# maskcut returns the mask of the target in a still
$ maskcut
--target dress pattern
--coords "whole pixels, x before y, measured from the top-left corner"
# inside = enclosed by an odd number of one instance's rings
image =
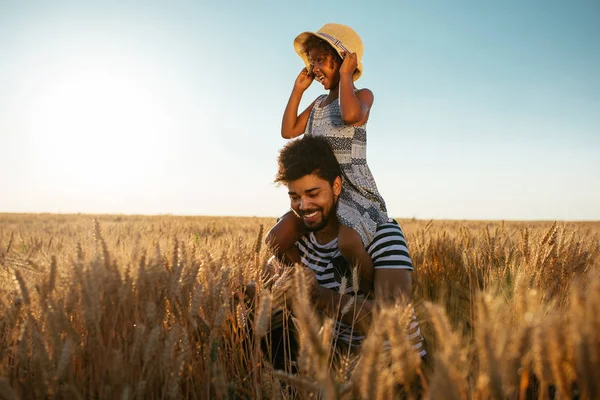
[[[337,216],[340,223],[353,229],[360,235],[364,245],[367,246],[372,242],[378,225],[388,221],[386,205],[377,188],[375,181],[366,161],[366,124],[359,126],[345,125],[341,115],[338,99],[323,107],[319,106],[328,95],[321,95],[317,99],[307,122],[306,135],[323,136],[329,143],[341,167],[343,182],[342,191],[338,199]]]

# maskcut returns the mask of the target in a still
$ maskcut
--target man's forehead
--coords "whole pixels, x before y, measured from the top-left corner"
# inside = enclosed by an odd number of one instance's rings
[[[327,180],[320,177],[314,173],[309,175],[306,175],[296,180],[287,182],[288,192],[300,193],[320,188],[323,188],[331,186]]]

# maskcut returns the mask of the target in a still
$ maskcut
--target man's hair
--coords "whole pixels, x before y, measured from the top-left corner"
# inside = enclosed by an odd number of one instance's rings
[[[280,151],[278,159],[278,171],[275,178],[275,182],[279,184],[290,182],[301,178],[307,175],[314,174],[320,178],[326,180],[332,185],[337,176],[341,176],[341,170],[338,162],[328,142],[322,137],[318,137],[311,135],[304,135],[304,137],[292,141],[285,145]]]

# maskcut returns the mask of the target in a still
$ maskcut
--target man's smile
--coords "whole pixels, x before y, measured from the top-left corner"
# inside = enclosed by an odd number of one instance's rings
[[[301,212],[301,215],[305,222],[311,223],[316,221],[318,216],[319,210],[311,210],[309,211],[305,211]]]

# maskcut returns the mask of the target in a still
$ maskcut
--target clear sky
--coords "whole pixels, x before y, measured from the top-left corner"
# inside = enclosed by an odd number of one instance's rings
[[[288,207],[286,190],[273,185],[277,153],[286,141],[280,137],[281,117],[296,76],[303,65],[291,45],[295,35],[333,21],[353,26],[365,43],[364,72],[356,86],[370,88],[376,95],[368,126],[368,161],[392,217],[467,219],[600,219],[600,3],[596,1],[533,0],[471,1],[452,0],[338,1],[99,1],[45,2],[0,0],[0,212],[58,212],[280,216]],[[314,82],[302,101],[307,106],[323,89]]]

